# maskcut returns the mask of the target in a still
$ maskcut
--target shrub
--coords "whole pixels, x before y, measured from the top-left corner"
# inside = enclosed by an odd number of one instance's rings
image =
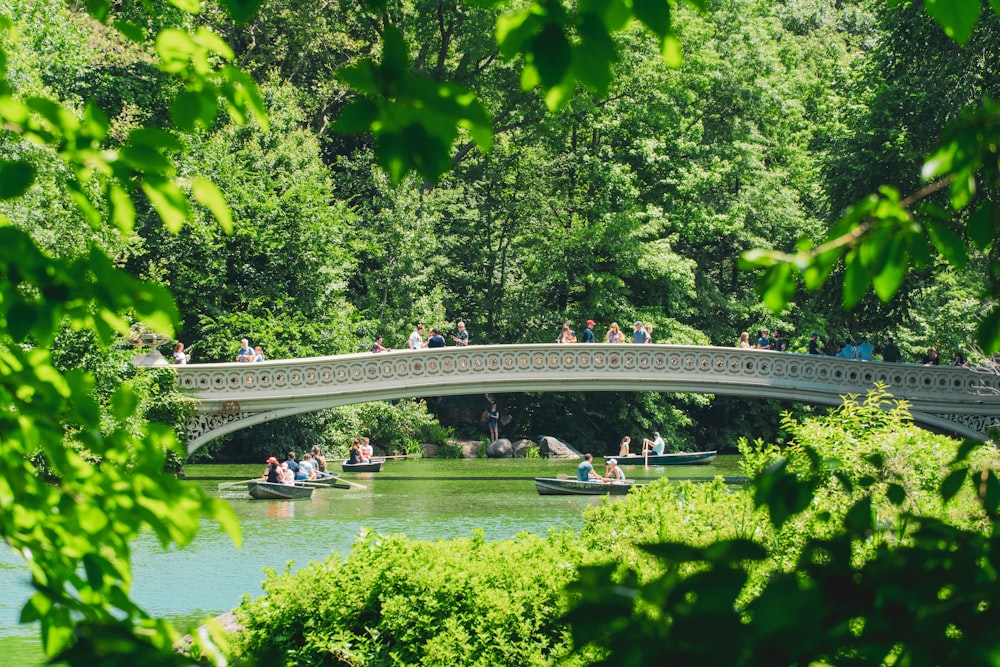
[[[244,629],[237,640],[238,652],[243,657],[262,656],[279,649],[287,653],[286,665],[435,665],[516,666],[556,664],[568,653],[567,629],[556,620],[566,608],[563,587],[573,578],[584,551],[572,534],[555,533],[546,538],[525,534],[504,541],[488,542],[480,534],[470,538],[428,542],[397,536],[363,535],[345,559],[334,555],[322,563],[312,563],[297,573],[269,571],[263,598],[244,601],[237,612]],[[579,657],[563,664],[586,664]]]

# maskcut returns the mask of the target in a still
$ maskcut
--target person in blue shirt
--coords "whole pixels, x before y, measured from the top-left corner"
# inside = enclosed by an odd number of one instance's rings
[[[584,455],[584,460],[578,465],[577,472],[577,480],[583,482],[596,482],[605,481],[595,471],[592,464],[592,454],[588,453]]]
[[[855,347],[852,339],[848,338],[838,356],[845,359],[857,359],[857,348]]]
[[[586,321],[586,327],[583,332],[582,339],[582,343],[596,343],[595,336],[593,330],[595,323],[591,318]]]
[[[646,344],[648,336],[641,321],[636,321],[634,325],[634,330],[632,336],[633,340],[633,344]]]
[[[437,328],[431,328],[431,336],[428,338],[426,346],[428,349],[445,347],[445,340]]]
[[[873,346],[869,341],[867,337],[863,336],[860,343],[858,345],[856,350],[857,358],[866,361],[873,361]]]
[[[235,361],[239,362],[253,362],[255,359],[255,352],[250,346],[247,338],[241,338],[241,347],[237,353]]]
[[[772,349],[771,339],[769,337],[769,330],[761,330],[760,335],[757,342],[756,349]]]

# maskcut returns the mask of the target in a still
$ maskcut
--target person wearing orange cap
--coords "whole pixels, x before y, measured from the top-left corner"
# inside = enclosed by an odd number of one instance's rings
[[[268,465],[264,475],[268,483],[280,483],[281,479],[278,469],[280,464],[276,458],[272,456],[265,461]]]
[[[595,323],[591,318],[586,321],[586,326],[583,332],[582,339],[582,343],[594,343],[596,342],[593,330]]]

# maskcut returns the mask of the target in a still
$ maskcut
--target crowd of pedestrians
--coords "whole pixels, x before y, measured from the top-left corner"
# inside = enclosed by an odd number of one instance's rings
[[[807,354],[874,362],[878,354],[884,362],[903,363],[902,354],[891,335],[879,349],[864,335],[857,342],[850,336],[841,341],[823,344],[817,332],[812,332],[807,343]],[[760,329],[755,341],[747,331],[741,332],[736,343],[737,348],[790,352],[790,343],[781,330]],[[652,324],[636,320],[631,332],[623,331],[618,322],[611,322],[601,339],[610,344],[652,344]],[[424,338],[426,330],[424,324],[418,324],[407,340],[407,349],[414,350],[442,348],[446,346],[445,331],[431,327],[428,338]],[[563,323],[555,342],[561,344],[598,342],[598,336],[595,332],[596,322],[589,318],[579,339],[568,320]],[[248,338],[242,338],[234,360],[245,363],[265,361],[262,346],[251,347]],[[470,334],[463,321],[459,321],[453,334],[449,336],[454,345],[462,347],[470,345]],[[924,355],[912,362],[930,366],[942,365],[938,350],[931,346]],[[190,362],[191,356],[182,343],[177,341],[172,358],[175,364],[183,365]],[[373,353],[388,352],[392,350],[383,344],[383,336],[377,335],[371,349]],[[965,356],[961,351],[955,353],[950,366],[969,366]]]

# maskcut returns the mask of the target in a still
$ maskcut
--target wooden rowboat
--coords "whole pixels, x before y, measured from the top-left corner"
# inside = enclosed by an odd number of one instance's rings
[[[717,455],[717,450],[710,451],[669,453],[659,455],[649,454],[647,458],[640,454],[625,456],[606,456],[604,459],[615,458],[619,466],[667,465],[703,465],[712,463]]]
[[[346,461],[342,462],[342,468],[344,472],[380,472],[384,463],[384,459],[372,459],[370,462],[366,463],[351,464]]]
[[[539,495],[624,495],[634,488],[640,488],[645,485],[631,482],[584,482],[574,479],[548,478],[535,478],[536,489]]]
[[[277,483],[272,483],[264,481],[254,480],[246,482],[250,496],[255,499],[289,499],[310,498],[314,490],[314,486],[297,485],[293,486]]]
[[[339,473],[323,473],[323,476],[318,476],[312,479],[308,480],[309,484],[316,486],[329,486],[335,488],[341,488],[339,487],[347,488],[339,478]]]

